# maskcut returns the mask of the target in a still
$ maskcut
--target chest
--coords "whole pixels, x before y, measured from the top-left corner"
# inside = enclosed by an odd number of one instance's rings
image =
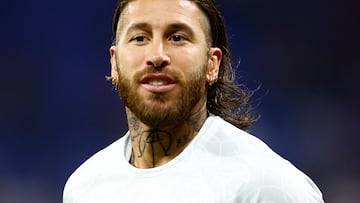
[[[239,202],[235,200],[240,196],[239,192],[239,188],[246,184],[245,177],[243,181],[237,180],[229,174],[216,174],[214,173],[210,175],[199,171],[198,173],[190,174],[179,174],[176,176],[165,175],[152,177],[113,177],[102,181],[85,191],[80,202],[84,202],[88,203],[95,202],[119,203],[120,202],[128,203],[161,202],[171,202],[175,203],[192,202],[196,203],[203,202],[211,203],[228,202]]]

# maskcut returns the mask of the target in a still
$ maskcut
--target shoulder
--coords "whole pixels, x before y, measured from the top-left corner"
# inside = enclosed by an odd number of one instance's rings
[[[63,194],[64,202],[69,203],[75,200],[77,195],[81,194],[91,188],[97,185],[101,179],[102,174],[107,173],[112,173],[108,170],[116,170],[116,164],[120,156],[118,155],[124,152],[124,144],[127,136],[126,135],[116,141],[93,155],[79,166],[71,175],[67,181],[65,185]],[[107,166],[111,165],[111,167]]]
[[[242,193],[242,199],[246,202],[284,202],[301,203],[305,202],[310,203],[323,203],[323,197],[321,192],[314,182],[306,175],[300,171],[294,168],[280,169],[273,169],[264,169],[262,174],[258,174],[258,176],[252,178],[247,187]]]
[[[210,116],[203,127],[199,134],[201,133],[205,134],[201,139],[207,144],[213,144],[213,145],[221,148],[222,152],[234,157],[238,157],[242,158],[251,159],[257,158],[267,160],[270,158],[272,159],[276,159],[280,158],[270,147],[261,140],[253,135],[245,131],[240,129],[226,121],[220,117],[216,116]]]
[[[239,187],[239,195],[241,192],[241,199],[245,202],[319,202],[323,202],[321,192],[311,179],[287,160],[275,152],[266,144],[258,138],[238,128],[218,117],[212,116],[210,120],[211,125],[208,125],[208,129],[206,135],[207,145],[212,146],[212,151],[221,157],[219,163],[221,166],[221,170],[233,171],[232,180],[235,184],[241,182],[244,187]],[[236,168],[239,170],[227,169],[226,163],[231,168]]]

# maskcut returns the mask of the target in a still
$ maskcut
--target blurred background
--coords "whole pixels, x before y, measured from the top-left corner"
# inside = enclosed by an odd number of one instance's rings
[[[108,50],[112,40],[111,25],[113,11],[117,1],[73,0],[54,1],[38,0],[31,1],[3,0],[0,7],[0,191],[0,203],[61,203],[62,191],[67,178],[80,164],[94,153],[121,137],[127,130],[124,107],[110,83],[104,79],[110,72],[110,67]],[[223,12],[230,38],[235,63],[240,63],[237,73],[239,81],[254,89],[261,85],[252,101],[261,118],[252,128],[252,134],[262,139],[276,151],[311,177],[321,189],[327,203],[345,203],[359,202],[360,196],[359,128],[360,122],[360,92],[358,88],[360,57],[358,2],[348,0],[341,1],[329,0],[275,1],[253,0],[218,0],[219,7]]]

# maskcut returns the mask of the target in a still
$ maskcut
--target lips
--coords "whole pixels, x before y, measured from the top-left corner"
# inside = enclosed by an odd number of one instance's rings
[[[167,85],[168,84],[167,81],[166,81],[159,79],[153,79],[155,80],[150,80],[148,83],[148,84],[156,86]]]
[[[147,90],[153,93],[165,93],[170,91],[176,86],[176,82],[174,78],[167,74],[161,73],[152,73],[144,76],[140,81],[142,86],[143,87]]]

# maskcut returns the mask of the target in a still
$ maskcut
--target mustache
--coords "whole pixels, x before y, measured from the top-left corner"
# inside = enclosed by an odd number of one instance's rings
[[[157,69],[151,66],[147,67],[142,70],[137,71],[134,75],[134,80],[138,82],[140,82],[143,77],[150,74],[159,73],[165,74],[170,76],[176,80],[177,81],[182,78],[180,72],[177,71],[173,69],[169,68]]]

